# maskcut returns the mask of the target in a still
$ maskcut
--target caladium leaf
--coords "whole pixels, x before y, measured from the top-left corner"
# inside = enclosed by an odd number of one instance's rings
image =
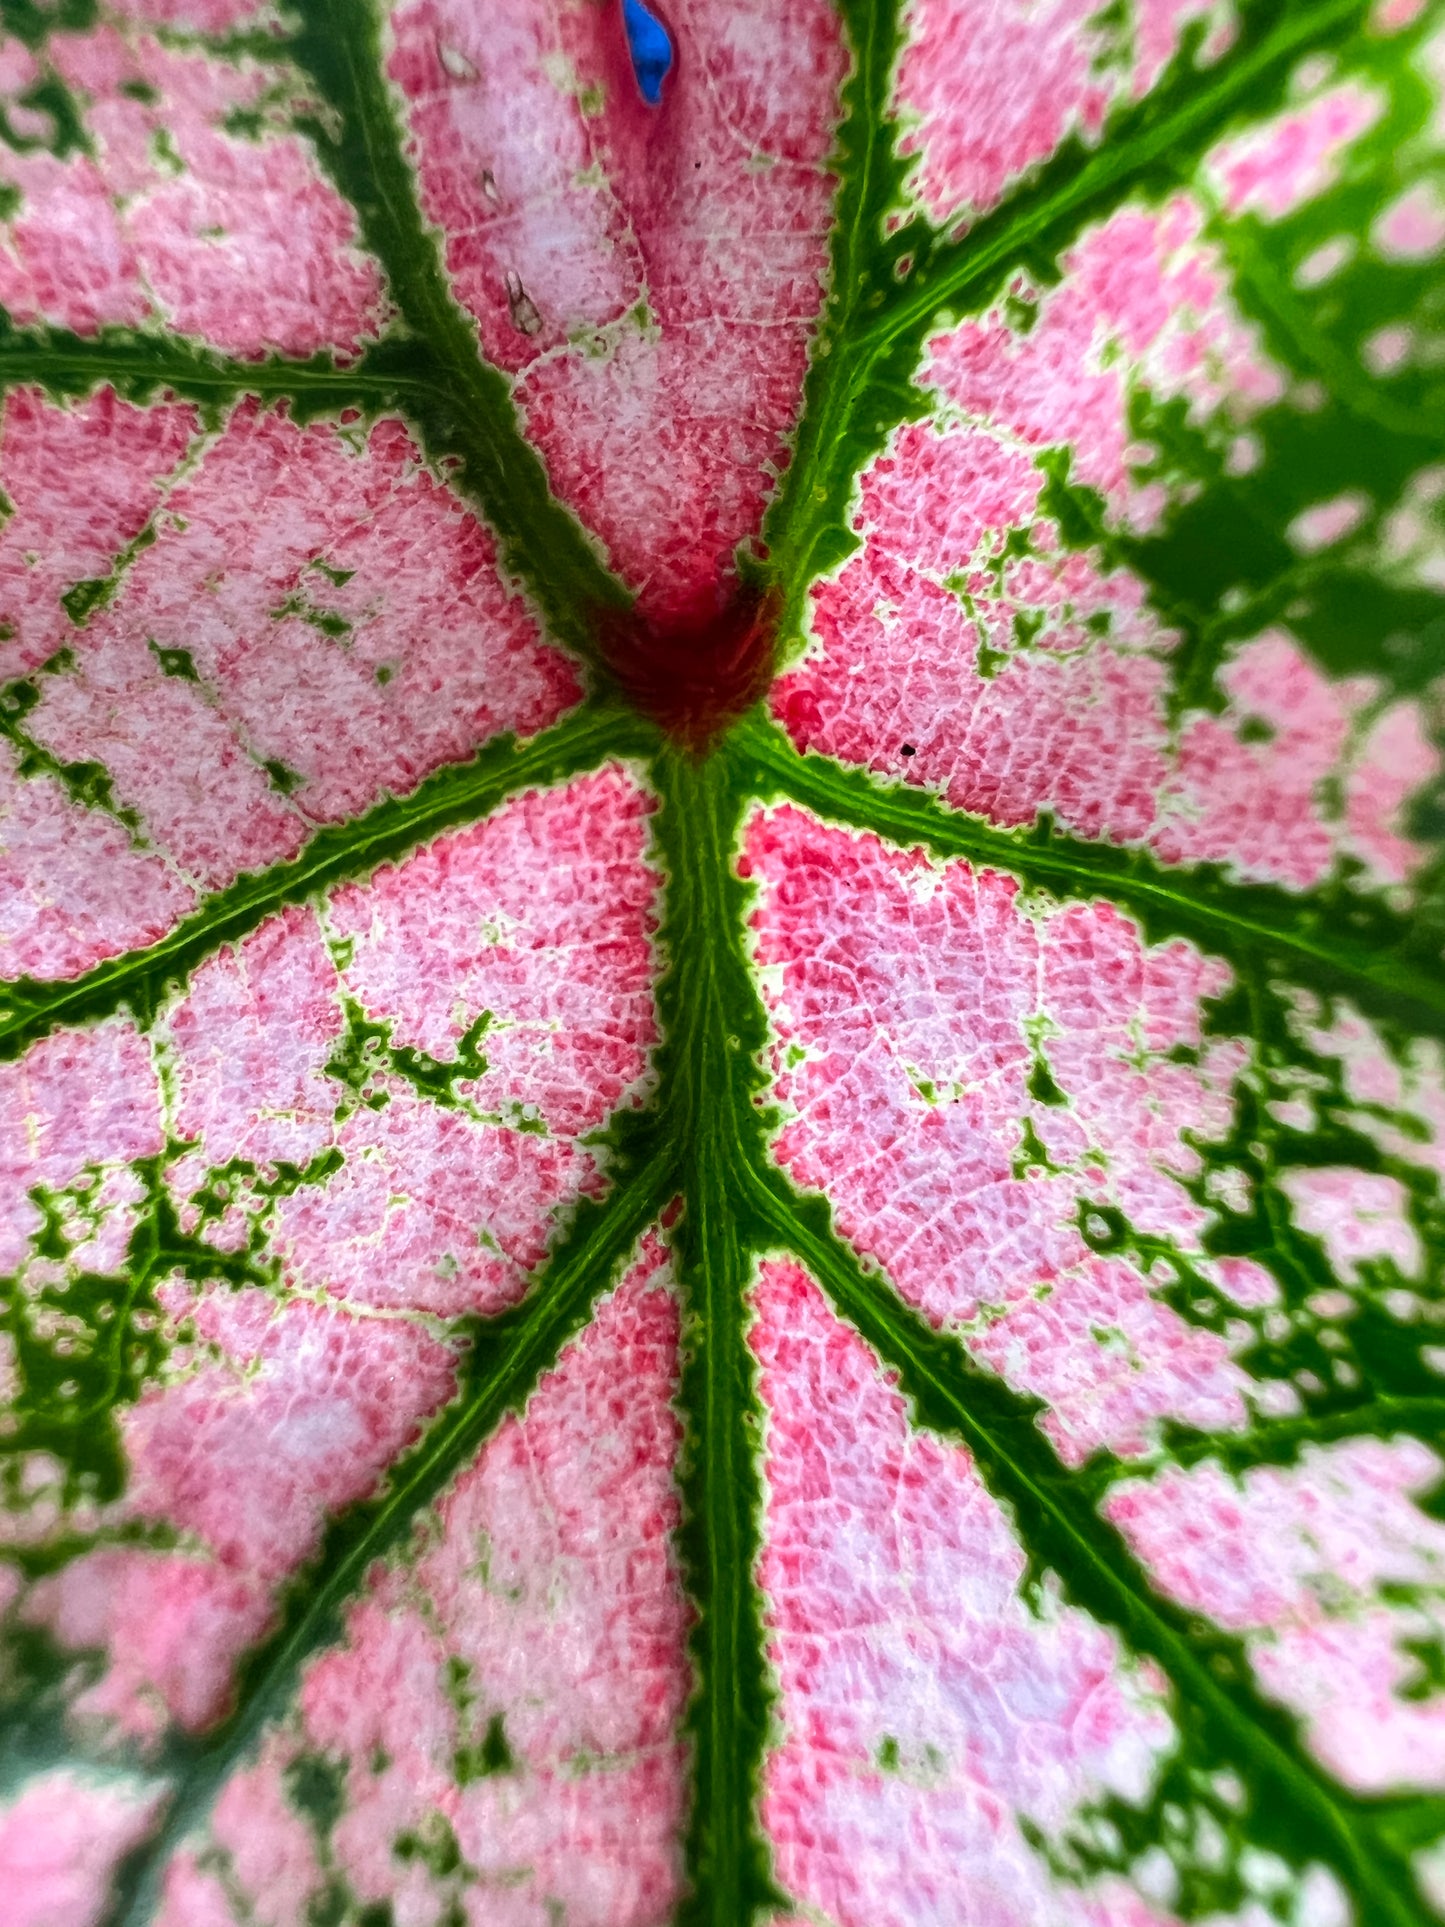
[[[0,102],[0,780],[4,781],[0,1052],[0,1865],[7,1918],[28,1927],[456,1927],[457,1923],[1408,1927],[1445,1916],[1445,1526],[1441,1526],[1445,1096],[1440,695],[1445,664],[1444,25],[1416,0],[1131,0],[1131,4],[644,0],[280,0],[5,0]]]

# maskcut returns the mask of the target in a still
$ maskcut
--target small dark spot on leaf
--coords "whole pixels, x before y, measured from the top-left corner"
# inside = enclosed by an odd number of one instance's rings
[[[341,1927],[350,1909],[350,1897],[344,1885],[333,1879],[310,1899],[306,1911],[307,1927]]]
[[[189,651],[183,648],[170,648],[162,646],[150,637],[147,645],[166,675],[196,682],[200,680],[194,661]]]
[[[61,596],[61,603],[73,624],[81,628],[95,608],[107,600],[114,587],[112,577],[85,579],[77,582]]]
[[[420,1860],[435,1878],[444,1878],[456,1872],[462,1864],[461,1851],[452,1827],[443,1814],[433,1812],[418,1830],[400,1833],[393,1843],[393,1854],[402,1861]]]
[[[514,1765],[514,1759],[506,1738],[502,1714],[498,1713],[492,1716],[481,1749],[484,1771],[488,1773],[510,1771]]]
[[[1045,1059],[1040,1055],[1035,1062],[1027,1086],[1029,1096],[1038,1102],[1052,1106],[1061,1106],[1067,1104],[1067,1099],[1055,1080]]]
[[[527,293],[518,275],[509,269],[505,278],[505,284],[510,316],[513,326],[524,335],[530,337],[539,333],[542,327],[542,318],[538,309]]]
[[[283,795],[290,795],[301,785],[304,780],[300,774],[276,759],[269,759],[262,765],[272,786]]]
[[[341,1769],[319,1754],[302,1754],[287,1768],[285,1777],[286,1789],[292,1805],[308,1819],[322,1839],[328,1836],[341,1814],[344,1804],[344,1784]]]

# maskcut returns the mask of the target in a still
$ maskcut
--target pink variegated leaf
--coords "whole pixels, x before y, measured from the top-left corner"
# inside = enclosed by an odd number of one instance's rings
[[[2,0],[0,137],[0,1913],[37,1927],[1415,1927],[1445,1917],[1445,957],[1445,384],[1445,24],[1420,0],[799,0],[400,0]]]

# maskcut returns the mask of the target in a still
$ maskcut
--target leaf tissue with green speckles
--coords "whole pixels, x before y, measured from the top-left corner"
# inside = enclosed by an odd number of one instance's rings
[[[1445,16],[1428,0],[2,0],[0,163],[0,1913],[14,1927],[1420,1927],[1445,1917]]]

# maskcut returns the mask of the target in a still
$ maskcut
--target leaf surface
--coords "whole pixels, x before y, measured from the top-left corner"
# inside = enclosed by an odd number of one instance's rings
[[[1419,1927],[1445,1913],[1445,1528],[1441,1528],[1445,1095],[1442,859],[1444,28],[1410,0],[806,5],[186,0],[6,2],[0,84],[0,1184],[0,1873],[21,1927],[801,1927],[1347,1927]]]

